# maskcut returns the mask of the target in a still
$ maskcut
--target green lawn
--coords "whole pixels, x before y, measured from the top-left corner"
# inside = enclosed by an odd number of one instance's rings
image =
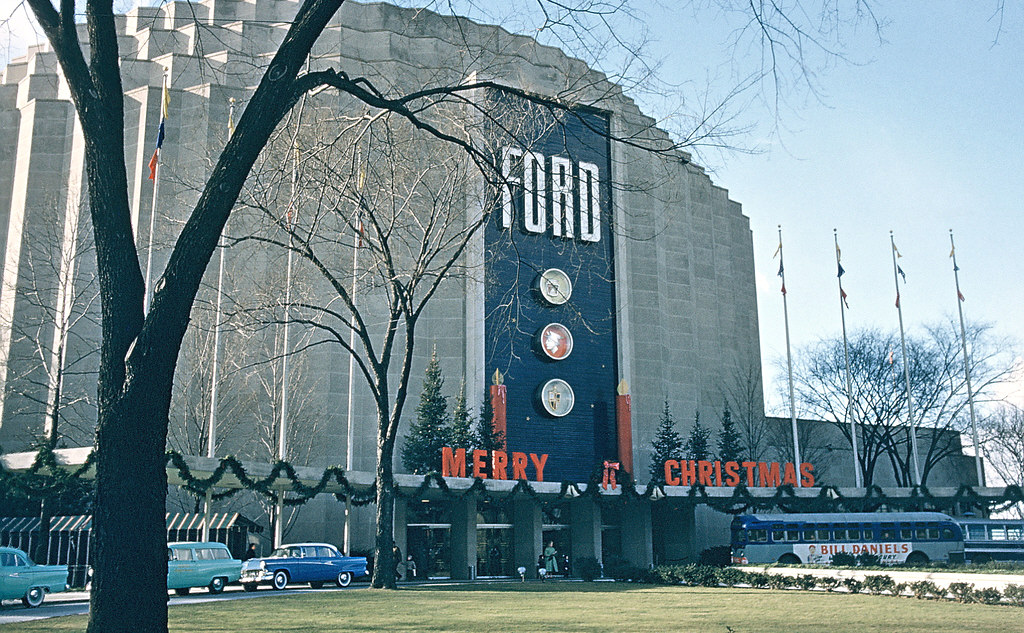
[[[949,633],[1024,632],[1024,608],[1005,606],[992,606],[837,593],[743,589],[638,586],[607,583],[482,584],[466,586],[405,588],[392,592],[359,590],[228,601],[202,605],[175,606],[170,609],[170,630],[193,633],[236,631],[240,632],[369,633],[380,631],[442,632],[618,632],[785,633],[896,632]],[[27,631],[83,631],[85,617],[69,617],[3,627],[4,633]]]

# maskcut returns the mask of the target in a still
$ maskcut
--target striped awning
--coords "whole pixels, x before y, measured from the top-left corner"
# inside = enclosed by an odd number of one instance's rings
[[[167,530],[179,530],[202,529],[207,515],[200,513],[167,513]],[[210,524],[209,522],[210,529],[225,529],[233,527],[240,520],[240,514],[236,512],[234,513],[213,513],[209,515]]]
[[[252,532],[262,532],[262,526],[260,526],[236,512],[232,513],[211,513],[210,518],[210,529],[225,529],[237,526]],[[59,516],[51,518],[50,532],[70,531],[88,531],[92,529],[92,515],[73,515],[71,516]],[[202,529],[206,515],[199,513],[166,513],[166,530],[179,530]],[[0,533],[21,533],[38,531],[41,522],[39,517],[0,517]]]

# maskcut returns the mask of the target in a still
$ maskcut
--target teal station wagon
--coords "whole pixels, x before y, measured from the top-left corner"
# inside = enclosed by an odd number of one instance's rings
[[[227,583],[239,580],[242,562],[232,557],[226,545],[215,542],[176,542],[167,544],[168,566],[167,587],[174,590],[177,595],[187,595],[192,587],[206,587],[212,595],[222,592]]]
[[[32,562],[26,553],[20,549],[9,547],[0,547],[0,601],[20,598],[26,607],[37,607],[43,603],[46,593],[64,591],[67,585],[68,569],[67,565],[38,565]]]

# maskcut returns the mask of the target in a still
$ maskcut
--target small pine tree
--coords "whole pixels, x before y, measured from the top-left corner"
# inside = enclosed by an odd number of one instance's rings
[[[681,437],[675,430],[675,423],[670,411],[667,399],[664,404],[664,410],[654,439],[652,443],[653,453],[650,470],[652,480],[657,483],[664,483],[665,479],[664,472],[664,461],[671,459],[679,459],[683,443]]]
[[[725,402],[722,417],[722,423],[718,438],[718,452],[719,458],[722,462],[735,461],[740,461],[743,450],[739,434],[732,420],[731,413],[727,402]]]
[[[493,421],[494,413],[489,393],[486,393],[483,402],[479,419],[475,429],[472,444],[474,448],[482,449],[487,451],[498,450],[502,450],[505,444],[505,437],[501,432],[495,429]]]
[[[402,462],[406,469],[415,474],[425,474],[432,471],[440,471],[442,447],[449,445],[449,435],[447,405],[447,398],[442,394],[443,378],[435,349],[426,369],[423,387],[417,409],[417,420],[412,425],[408,436],[402,449]]]
[[[449,431],[450,446],[453,448],[464,448],[468,449],[472,447],[474,442],[474,432],[472,426],[471,413],[467,406],[465,392],[465,382],[464,379],[460,386],[460,390],[455,400]]]
[[[687,459],[698,460],[707,460],[710,454],[709,448],[710,440],[710,432],[700,422],[699,410],[695,415],[695,420],[694,425],[685,447],[684,452]]]

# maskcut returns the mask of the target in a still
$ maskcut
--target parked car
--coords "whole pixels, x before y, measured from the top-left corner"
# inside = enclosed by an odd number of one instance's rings
[[[63,591],[67,588],[68,570],[67,565],[36,565],[23,550],[10,547],[0,547],[0,601],[20,598],[26,607],[37,607],[43,603],[46,593]]]
[[[218,594],[222,592],[227,583],[239,581],[241,571],[242,561],[233,558],[226,545],[216,542],[175,542],[167,544],[168,566],[167,587],[174,590],[177,595],[187,595],[192,587],[206,587],[211,594]]]
[[[278,590],[283,589],[290,583],[309,583],[312,588],[319,588],[330,581],[341,587],[347,587],[353,579],[367,574],[367,558],[343,556],[335,546],[322,543],[299,543],[282,545],[268,557],[249,560],[243,563],[241,581],[245,591],[255,591],[261,583],[270,583],[273,588]]]

